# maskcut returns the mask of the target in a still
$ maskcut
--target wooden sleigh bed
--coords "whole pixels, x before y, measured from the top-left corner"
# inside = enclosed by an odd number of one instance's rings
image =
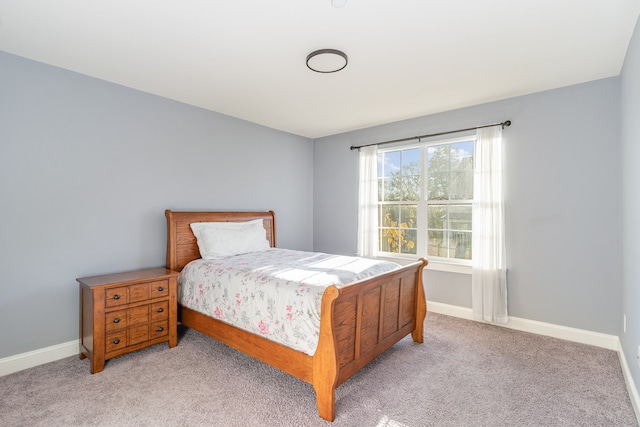
[[[414,342],[423,343],[423,323],[426,313],[426,302],[422,281],[422,272],[428,261],[422,259],[397,270],[339,287],[329,286],[322,296],[319,342],[315,354],[311,356],[182,306],[178,308],[178,316],[183,325],[189,327],[308,383],[314,387],[319,415],[325,420],[333,421],[335,416],[335,389],[362,368],[410,333]],[[167,210],[167,268],[180,272],[190,261],[200,258],[196,239],[190,227],[193,222],[236,222],[262,219],[270,246],[276,247],[275,214],[271,212],[177,212]]]

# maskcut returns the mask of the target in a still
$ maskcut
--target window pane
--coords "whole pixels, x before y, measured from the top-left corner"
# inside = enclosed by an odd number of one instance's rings
[[[382,153],[382,162],[379,156],[379,166],[378,168],[379,172],[378,177],[389,177],[393,175],[397,175],[401,169],[401,157],[399,151],[390,152]]]
[[[448,253],[448,247],[446,239],[446,232],[440,231],[435,231],[429,230],[428,235],[428,255],[430,256],[447,257]]]
[[[399,218],[399,205],[383,205],[378,207],[381,214],[380,217],[380,226],[385,227],[397,227]]]
[[[451,175],[451,182],[450,191],[449,195],[451,200],[469,200],[473,199],[473,181],[474,177],[473,172],[453,172]]]
[[[381,153],[378,156],[378,201],[419,201],[421,192],[420,165],[421,148],[403,150]]]
[[[395,178],[383,178],[383,193],[380,197],[380,200],[387,201],[397,201],[401,200],[401,187],[399,184],[399,180],[396,176]]]
[[[457,259],[461,259],[470,260],[472,253],[472,243],[471,232],[465,232],[453,231],[449,233],[449,245],[450,249],[449,253],[449,257]]]
[[[427,166],[430,173],[443,172],[449,172],[449,145],[438,145],[436,146],[431,146],[427,148]]]
[[[446,206],[434,206],[432,205],[428,207],[428,229],[446,229],[446,220],[447,210]]]
[[[400,251],[401,240],[401,236],[399,228],[384,228],[380,230],[381,241],[380,250],[383,251],[397,253]]]
[[[402,182],[401,187],[402,192],[400,200],[409,201],[418,201],[420,197],[420,179],[419,175],[414,175],[410,176],[402,177],[401,182]]]
[[[380,217],[380,223],[379,234],[380,238],[379,247],[379,251],[399,253],[399,236],[397,227],[399,216],[399,205],[384,205],[379,207]],[[388,227],[394,227],[392,228],[386,228]]]
[[[465,142],[451,144],[451,170],[456,171],[473,171],[474,161],[474,141],[467,141]]]
[[[433,173],[429,172],[428,177],[428,200],[449,200],[449,173]]]
[[[403,150],[402,152],[403,174],[414,174],[419,172],[417,168],[419,167],[420,157],[420,148],[415,148],[413,149]]]
[[[411,254],[416,254],[417,250],[417,230],[413,229],[401,229],[400,232],[401,243],[400,248],[400,253]]]
[[[472,205],[449,205],[449,228],[453,230],[465,230],[472,231]]]
[[[402,175],[406,177],[412,176],[414,177],[412,189],[414,193],[419,194],[419,189],[420,161],[420,149],[416,148],[417,149],[402,150]]]
[[[398,252],[397,244],[394,245],[394,239],[392,235],[393,233],[388,230],[380,230],[379,237],[379,250],[385,252]]]
[[[384,205],[379,208],[380,215],[379,242],[379,247],[380,251],[396,253],[417,254],[417,205]]]
[[[417,205],[404,205],[400,207],[401,214],[400,219],[400,228],[417,228]]]

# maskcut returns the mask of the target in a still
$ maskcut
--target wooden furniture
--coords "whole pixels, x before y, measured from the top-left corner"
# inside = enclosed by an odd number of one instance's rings
[[[164,268],[156,268],[115,274],[81,278],[76,279],[80,286],[80,359],[89,358],[91,373],[102,372],[106,360],[117,356],[159,343],[168,342],[169,347],[177,346],[177,277],[180,273]]]
[[[388,273],[339,287],[331,286],[324,292],[321,305],[320,337],[316,353],[311,356],[253,334],[179,305],[179,318],[183,324],[238,350],[313,385],[315,391],[319,415],[326,420],[333,421],[335,416],[335,389],[359,370],[408,334],[418,343],[423,343],[423,323],[426,313],[426,301],[422,283],[422,272],[428,261],[424,259]],[[195,222],[244,221],[262,219],[271,247],[276,247],[275,216],[273,212],[174,212],[167,209],[167,268],[178,272],[189,262],[200,257],[196,240],[189,225]]]

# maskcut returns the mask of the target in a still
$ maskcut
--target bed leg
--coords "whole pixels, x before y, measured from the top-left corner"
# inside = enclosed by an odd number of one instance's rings
[[[428,263],[426,259],[422,259],[423,264],[418,271],[417,285],[416,314],[416,325],[414,331],[412,331],[412,338],[415,343],[424,343],[424,322],[427,310],[425,293],[423,285],[423,269]]]
[[[314,386],[316,394],[316,398],[319,416],[324,419],[331,422],[334,421],[335,415],[335,388],[321,390]]]
[[[412,338],[415,343],[423,343],[424,341],[424,334],[423,325],[422,323],[417,321],[416,326],[416,327],[412,333]]]

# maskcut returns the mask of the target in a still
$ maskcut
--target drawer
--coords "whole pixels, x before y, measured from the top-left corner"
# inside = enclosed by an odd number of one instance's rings
[[[121,331],[107,334],[106,339],[106,351],[107,353],[115,351],[126,348],[128,344],[127,335],[127,330],[123,330]]]
[[[150,324],[142,324],[142,325],[131,327],[129,330],[129,345],[133,345],[144,342],[149,340],[149,330]]]
[[[151,289],[151,298],[157,298],[169,295],[169,285],[168,280],[163,280],[155,281],[150,283]]]
[[[140,284],[132,285],[128,286],[129,296],[129,301],[130,303],[142,301],[150,299],[149,288],[149,282]]]
[[[120,310],[106,313],[105,318],[105,324],[106,332],[111,332],[117,330],[126,328],[128,325],[128,310],[124,309],[125,310]]]
[[[164,321],[160,321],[151,323],[150,334],[150,339],[152,339],[168,335],[169,330],[168,327],[168,320]]]
[[[131,285],[124,287],[105,289],[105,305],[107,308],[112,307],[116,307],[122,305],[149,300],[151,296],[150,289],[150,285],[154,283],[154,290],[161,286],[155,285],[156,282],[147,282],[139,284]],[[168,288],[162,288],[166,290],[168,295]],[[165,284],[167,281],[163,281]]]
[[[127,287],[120,287],[116,288],[105,289],[105,307],[113,307],[127,304]]]
[[[168,319],[169,311],[169,301],[162,301],[152,304],[151,305],[151,321],[157,321],[161,320]]]

